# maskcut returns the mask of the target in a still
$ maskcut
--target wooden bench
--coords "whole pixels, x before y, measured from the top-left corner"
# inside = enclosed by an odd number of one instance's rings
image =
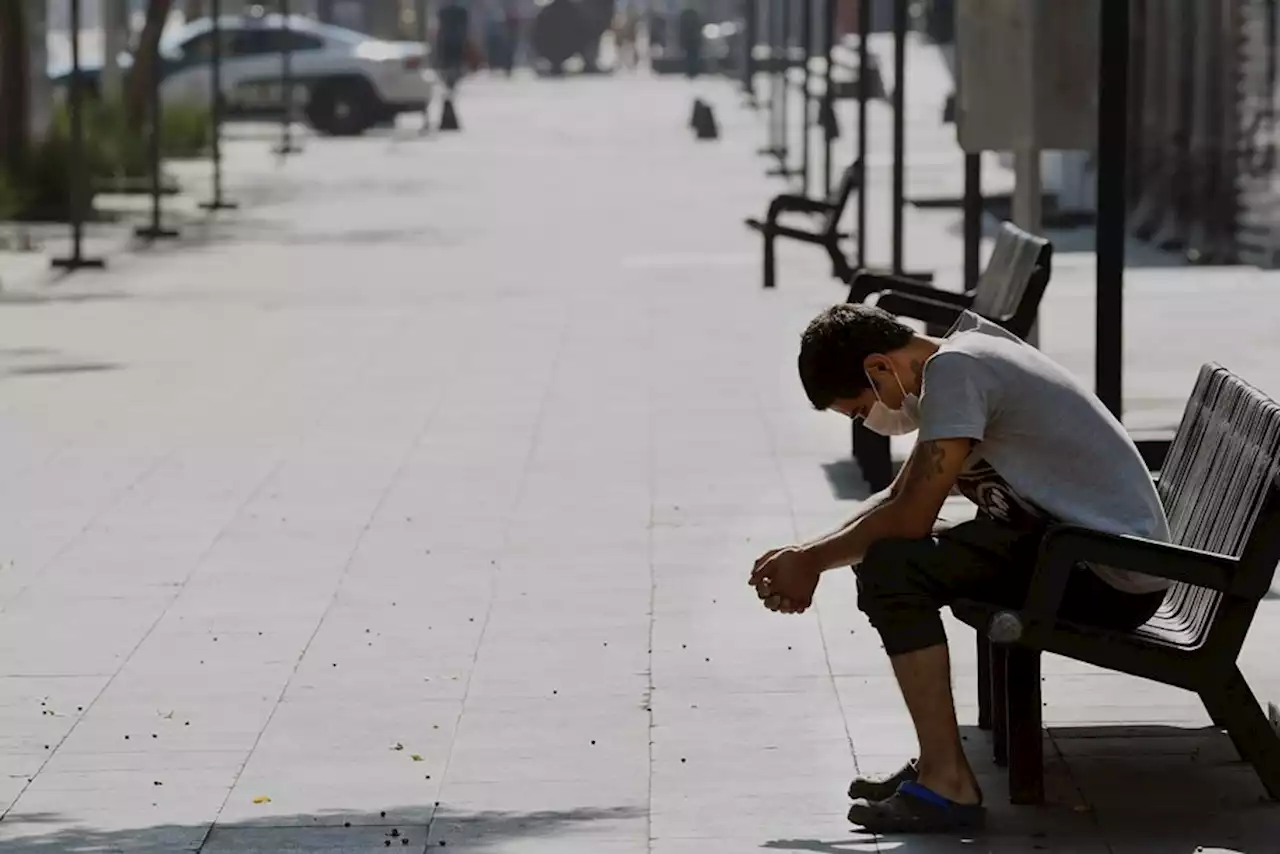
[[[746,225],[762,234],[763,240],[763,287],[772,289],[776,284],[775,242],[777,238],[786,238],[823,247],[832,261],[834,275],[847,282],[853,273],[840,247],[841,242],[851,235],[839,232],[839,224],[855,192],[859,191],[861,179],[860,161],[856,161],[843,172],[838,183],[826,199],[816,199],[794,194],[781,194],[773,198],[763,221],[752,218],[746,220]],[[812,231],[780,224],[779,219],[783,213],[802,213],[821,216],[818,230]]]
[[[923,321],[930,335],[943,336],[965,310],[971,311],[1023,338],[1029,334],[1035,322],[1042,298],[1051,276],[1052,246],[1049,241],[1006,222],[1002,224],[989,260],[975,287],[969,292],[944,291],[920,280],[864,270],[852,276],[847,302],[863,302],[875,296],[877,306],[893,314]],[[894,477],[889,439],[866,429],[860,422],[852,427],[852,453],[873,492],[887,488]]]
[[[975,600],[954,603],[952,613],[978,630],[980,726],[992,730],[996,764],[1008,763],[1011,800],[1022,805],[1043,802],[1040,652],[1044,651],[1196,692],[1217,726],[1227,731],[1242,758],[1253,766],[1270,796],[1280,801],[1280,740],[1236,663],[1259,602],[1268,593],[1280,555],[1280,405],[1218,365],[1206,364],[1201,370],[1156,485],[1171,527],[1171,545],[1064,525],[1051,528],[1042,545],[1024,606],[1015,612]],[[1092,562],[1174,580],[1160,611],[1145,625],[1127,634],[1062,622],[1056,616],[1070,572],[1078,562]]]

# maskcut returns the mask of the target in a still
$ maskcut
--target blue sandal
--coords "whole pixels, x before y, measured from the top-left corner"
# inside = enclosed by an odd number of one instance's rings
[[[857,800],[850,808],[848,815],[849,821],[860,826],[869,832],[886,834],[939,833],[981,829],[985,822],[986,809],[982,804],[970,805],[956,803],[913,781],[902,782],[893,795],[882,801]]]

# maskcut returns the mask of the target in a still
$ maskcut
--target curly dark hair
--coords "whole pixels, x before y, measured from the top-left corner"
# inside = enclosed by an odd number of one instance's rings
[[[798,361],[800,378],[808,398],[817,410],[827,410],[836,399],[856,397],[871,386],[862,367],[866,357],[872,354],[884,354],[906,346],[912,339],[914,331],[887,312],[872,306],[845,303],[832,306],[813,319],[803,333]]]

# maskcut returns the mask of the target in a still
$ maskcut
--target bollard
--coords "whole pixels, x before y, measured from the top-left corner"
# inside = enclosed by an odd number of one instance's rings
[[[442,132],[460,131],[461,129],[452,94],[447,94],[443,103],[441,115],[438,130]]]
[[[699,99],[695,101],[692,122],[695,133],[695,138],[699,140],[714,140],[719,138],[718,127],[711,105]]]

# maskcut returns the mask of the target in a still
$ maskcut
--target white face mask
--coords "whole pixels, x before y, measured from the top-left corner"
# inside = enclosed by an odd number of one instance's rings
[[[867,377],[877,401],[864,419],[864,426],[871,431],[884,436],[893,436],[904,435],[919,429],[919,395],[906,393],[895,370],[893,375],[902,392],[902,407],[896,410],[888,408],[882,401],[874,383]]]

